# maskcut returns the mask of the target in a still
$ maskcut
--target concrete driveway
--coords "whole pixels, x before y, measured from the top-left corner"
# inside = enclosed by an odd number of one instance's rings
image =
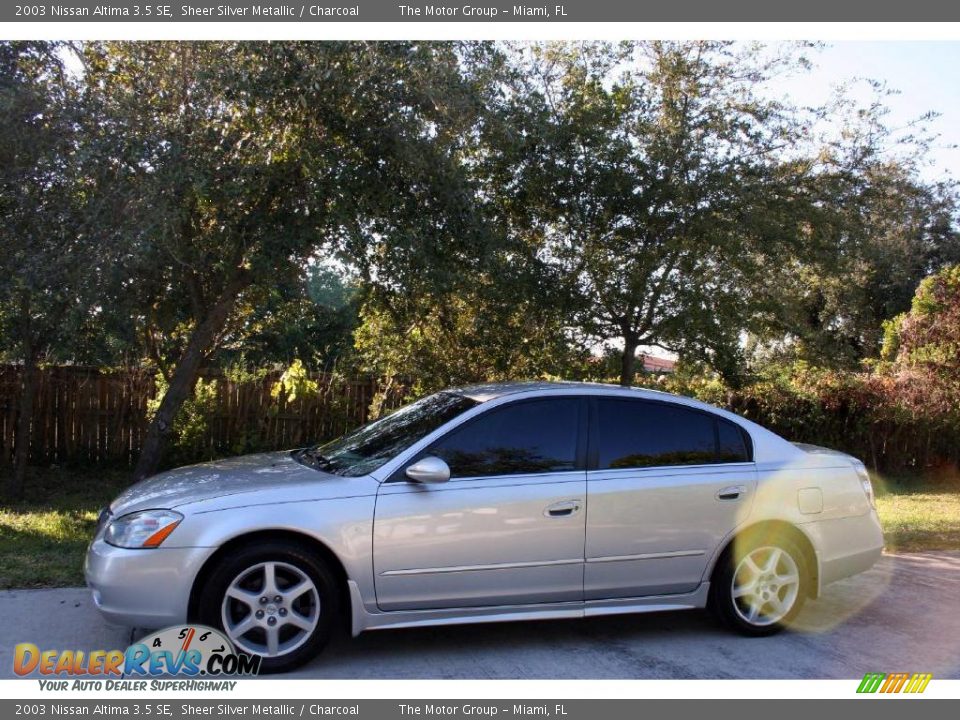
[[[323,655],[288,678],[450,678],[475,679],[630,678],[855,678],[866,672],[929,672],[938,678],[960,678],[960,553],[954,551],[887,555],[868,573],[829,586],[820,600],[808,603],[794,630],[769,638],[747,639],[720,629],[706,612],[694,611],[562,621],[527,622],[371,632],[354,639],[337,637]],[[132,632],[105,625],[92,608],[85,589],[8,591],[0,593],[0,677],[12,677],[12,651],[17,642],[31,641],[42,648],[106,649],[127,647]]]

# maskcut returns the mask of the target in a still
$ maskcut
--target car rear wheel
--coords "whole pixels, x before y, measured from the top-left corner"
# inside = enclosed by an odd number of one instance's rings
[[[199,611],[201,622],[222,629],[239,651],[261,657],[261,672],[278,672],[292,669],[314,657],[329,641],[339,610],[335,578],[325,565],[298,544],[281,541],[271,541],[254,546],[249,546],[223,559],[210,576],[200,596]]]
[[[757,537],[736,541],[720,562],[711,590],[713,608],[726,625],[750,637],[770,635],[783,630],[800,612],[808,590],[808,575],[802,551],[788,538],[765,538]]]

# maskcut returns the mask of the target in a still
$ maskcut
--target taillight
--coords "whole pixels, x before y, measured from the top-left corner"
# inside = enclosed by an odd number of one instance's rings
[[[860,480],[861,486],[872,508],[876,509],[875,495],[874,492],[869,474],[863,463],[858,462],[854,464],[854,468]]]

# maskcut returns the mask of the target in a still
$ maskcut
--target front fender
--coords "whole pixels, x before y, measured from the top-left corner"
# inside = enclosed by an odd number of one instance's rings
[[[164,544],[164,548],[211,548],[211,555],[217,548],[252,534],[273,531],[300,534],[322,544],[339,560],[349,580],[353,580],[364,595],[372,604],[374,595],[372,571],[372,533],[375,494],[354,497],[261,504],[220,509],[194,509]]]

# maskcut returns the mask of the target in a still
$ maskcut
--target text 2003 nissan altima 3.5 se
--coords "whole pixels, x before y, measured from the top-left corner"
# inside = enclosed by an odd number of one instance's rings
[[[264,671],[286,670],[316,655],[341,620],[357,635],[364,630],[471,622],[559,618],[709,607],[729,626],[748,635],[768,635],[784,627],[825,584],[868,569],[882,553],[882,536],[868,475],[862,462],[842,453],[791,443],[746,419],[697,401],[652,391],[576,383],[519,383],[467,387],[433,394],[326,445],[219,461],[165,472],[131,487],[103,511],[86,560],[86,577],[98,609],[111,622],[151,629],[189,621],[222,628],[240,650],[261,656]]]

